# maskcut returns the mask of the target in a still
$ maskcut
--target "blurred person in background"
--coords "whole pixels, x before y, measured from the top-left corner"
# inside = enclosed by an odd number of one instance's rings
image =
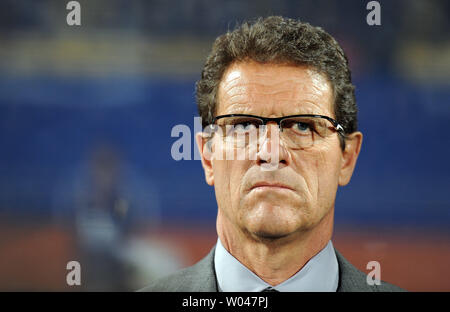
[[[331,239],[333,231],[335,198],[338,187],[348,184],[353,173],[362,143],[362,133],[357,130],[357,107],[347,58],[338,43],[322,29],[291,19],[279,17],[270,17],[245,24],[217,38],[197,84],[197,102],[204,129],[213,129],[212,135],[205,132],[197,134],[196,139],[201,153],[206,182],[215,188],[218,210],[216,224],[218,240],[208,255],[195,265],[153,282],[142,291],[331,291],[402,291],[396,286],[383,282],[368,285],[366,275],[349,263],[333,246]],[[246,160],[238,160],[229,156],[244,150]],[[250,136],[260,133],[256,141]]]
[[[155,241],[140,239],[136,234],[141,226],[140,219],[150,220],[145,225],[146,229],[157,228],[159,220],[159,202],[157,188],[153,181],[140,176],[121,156],[117,148],[110,143],[99,141],[89,149],[88,157],[85,164],[77,167],[75,175],[69,178],[70,183],[63,183],[55,193],[55,213],[58,217],[58,222],[65,222],[70,221],[76,236],[76,241],[80,256],[80,261],[83,271],[83,289],[89,291],[128,291],[145,284],[142,279],[153,279],[161,276],[162,272],[172,272],[181,267],[181,256],[175,252],[169,247]]]

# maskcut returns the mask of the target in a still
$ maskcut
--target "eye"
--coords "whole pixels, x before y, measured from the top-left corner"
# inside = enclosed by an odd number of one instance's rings
[[[236,119],[238,120],[234,120],[231,124],[230,123],[231,127],[229,134],[247,134],[258,129],[260,122],[259,120],[248,120]]]
[[[293,129],[302,132],[306,132],[312,130],[312,129],[311,125],[305,122],[296,122],[294,126],[295,128]]]
[[[235,129],[239,131],[248,131],[253,129],[256,128],[256,125],[253,123],[249,121],[245,121],[234,125]]]
[[[291,130],[298,134],[308,134],[315,130],[313,123],[311,121],[304,119],[298,120],[300,119],[287,119],[289,120],[285,120],[283,124],[283,128],[286,128]]]

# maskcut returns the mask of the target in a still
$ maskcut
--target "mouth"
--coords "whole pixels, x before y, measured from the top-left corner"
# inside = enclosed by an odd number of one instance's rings
[[[290,187],[284,184],[276,182],[258,182],[251,187],[250,191],[257,189],[276,190],[281,190],[286,189],[284,190],[289,190],[293,191],[294,190]]]

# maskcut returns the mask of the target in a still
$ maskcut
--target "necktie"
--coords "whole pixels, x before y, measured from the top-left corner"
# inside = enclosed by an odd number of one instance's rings
[[[260,292],[279,292],[279,291],[271,287],[268,287],[264,289]]]

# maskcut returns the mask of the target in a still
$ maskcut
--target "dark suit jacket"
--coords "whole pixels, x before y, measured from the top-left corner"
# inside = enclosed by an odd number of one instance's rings
[[[144,292],[217,292],[218,290],[214,266],[214,256],[215,248],[213,248],[206,257],[191,267],[186,268],[166,277],[156,280],[146,287],[140,290]],[[351,264],[335,249],[339,267],[339,279],[338,292],[387,292],[404,291],[403,289],[385,282],[381,282],[381,285],[375,285],[371,286],[366,283],[366,275]]]

